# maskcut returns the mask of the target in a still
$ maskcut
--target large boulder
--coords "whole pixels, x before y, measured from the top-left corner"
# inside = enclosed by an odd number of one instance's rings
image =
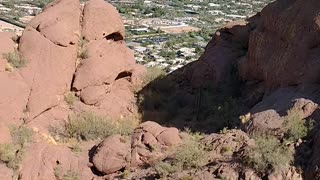
[[[319,93],[314,93],[317,88],[317,86],[313,87],[300,89],[298,88],[280,88],[264,98],[261,102],[257,104],[250,110],[251,114],[248,122],[243,122],[245,131],[253,135],[256,132],[262,133],[263,132],[281,132],[281,129],[283,129],[283,123],[287,115],[287,113],[290,109],[294,109],[297,113],[301,113],[302,118],[312,117],[315,113],[318,107],[318,101]]]
[[[214,133],[206,137],[202,140],[203,144],[207,147],[210,147],[211,150],[209,154],[211,161],[214,161],[218,159],[222,159],[226,157],[230,157],[235,153],[239,152],[241,150],[251,142],[251,141],[247,134],[244,132],[240,130],[229,130],[221,134],[218,134]]]
[[[31,120],[42,113],[57,105],[62,98],[61,95],[71,88],[71,84],[75,68],[75,64],[77,57],[77,45],[80,28],[80,5],[79,1],[69,0],[57,0],[49,6],[39,15],[33,19],[24,31],[20,41],[19,48],[21,55],[27,60],[27,66],[21,69],[21,73],[31,90],[27,106],[29,115],[28,120]]]
[[[100,172],[104,174],[109,174],[117,171],[123,169],[121,168],[129,167],[130,163],[130,141],[124,137],[122,137],[119,135],[114,135],[116,136],[111,136],[107,138],[101,143],[98,146],[92,159],[94,167]]]
[[[45,8],[42,13],[38,15],[34,18],[32,20],[28,25],[39,32],[43,36],[49,40],[56,45],[66,47],[72,44],[77,44],[80,33],[80,15],[81,13],[80,8],[80,4],[79,0],[56,0]]]
[[[103,39],[98,41],[89,42],[87,45],[88,53],[89,58],[82,61],[81,65],[78,68],[75,76],[75,80],[73,86],[75,89],[80,90],[90,86],[100,86],[106,84],[112,84],[117,78],[121,77],[122,73],[125,75],[131,76],[134,69],[134,57],[132,51],[127,48],[124,41],[116,42],[111,40],[107,40]]]
[[[77,56],[77,47],[73,45],[66,47],[57,46],[48,39],[43,36],[37,31],[31,27],[27,27],[22,35],[20,43],[20,51],[27,61],[27,66],[20,69],[21,74],[31,90],[27,104],[29,116],[28,120],[31,120],[45,111],[57,105],[61,99],[63,101],[63,94],[70,89],[73,76],[75,69],[75,63]]]
[[[275,87],[319,82],[319,73],[320,67],[318,62],[319,56],[319,47],[320,39],[319,35],[320,31],[319,13],[320,5],[319,1],[315,0],[311,0],[307,2],[303,0],[289,1],[291,0],[278,0],[267,6],[260,14],[260,21],[255,29],[250,33],[247,66],[247,71],[243,77],[247,80],[254,80],[265,81],[268,88],[275,88]]]
[[[20,124],[23,122],[22,119],[24,117],[24,113],[26,110],[26,104],[27,104],[30,92],[28,85],[25,83],[23,79],[18,73],[14,72],[15,73],[0,72],[0,121],[5,124]]]
[[[141,166],[151,164],[168,156],[168,152],[167,151],[169,147],[173,147],[178,145],[183,142],[180,137],[179,132],[176,128],[168,128],[164,127],[152,121],[148,121],[141,124],[134,132],[132,136],[131,147],[132,148],[131,153],[131,166],[135,167],[136,166]]]
[[[212,40],[208,44],[205,49],[205,51],[198,61],[196,61],[188,74],[190,77],[192,87],[196,88],[200,88],[207,85],[206,83],[210,82],[213,85],[217,85],[220,83],[229,83],[229,82],[234,74],[232,74],[233,68],[234,63],[238,58],[246,55],[246,49],[248,45],[248,39],[250,30],[250,26],[244,21],[229,23],[226,27],[219,30],[214,34]]]
[[[86,3],[84,8],[83,19],[83,27],[82,34],[85,39],[90,41],[93,40],[100,40],[104,38],[108,38],[116,40],[123,40],[125,35],[125,31],[123,23],[120,16],[115,8],[110,4],[103,0],[91,0]]]
[[[84,151],[78,155],[72,152],[69,148],[64,146],[50,145],[46,143],[41,142],[31,145],[26,151],[24,158],[21,164],[21,168],[19,176],[19,179],[23,180],[36,179],[50,179],[63,178],[63,176],[69,172],[73,172],[75,174],[82,180],[93,179],[95,176],[91,171],[90,167],[88,167],[89,161],[87,157],[87,153],[88,152]]]

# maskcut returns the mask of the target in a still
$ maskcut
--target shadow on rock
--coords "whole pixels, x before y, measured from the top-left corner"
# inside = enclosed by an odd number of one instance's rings
[[[138,94],[139,111],[141,112],[143,121],[154,121],[166,126],[173,126],[179,129],[189,128],[192,131],[196,131],[204,133],[209,133],[216,132],[224,128],[233,128],[239,125],[239,116],[248,108],[244,108],[239,98],[240,94],[241,83],[237,75],[233,76],[234,78],[227,81],[227,83],[222,83],[218,85],[213,84],[212,78],[204,74],[200,74],[205,78],[196,81],[191,74],[193,70],[200,66],[203,67],[202,62],[197,62],[191,63],[186,66],[171,73],[164,77],[160,77],[147,85]]]

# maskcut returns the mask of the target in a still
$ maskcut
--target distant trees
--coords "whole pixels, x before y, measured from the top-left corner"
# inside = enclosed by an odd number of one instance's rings
[[[46,6],[48,4],[54,0],[33,0],[33,3],[37,5],[38,7],[42,8]]]
[[[175,59],[176,55],[176,52],[168,50],[161,50],[159,54],[161,56],[165,58],[170,60]]]

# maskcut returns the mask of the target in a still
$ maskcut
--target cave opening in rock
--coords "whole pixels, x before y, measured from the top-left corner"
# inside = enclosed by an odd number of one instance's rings
[[[118,32],[114,32],[116,33],[113,33],[109,35],[108,34],[105,38],[108,40],[119,41],[124,40],[123,36]]]

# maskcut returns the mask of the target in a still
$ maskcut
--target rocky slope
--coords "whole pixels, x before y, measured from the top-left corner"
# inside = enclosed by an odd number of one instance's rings
[[[142,88],[146,78],[145,69],[135,63],[132,52],[125,45],[124,27],[119,15],[114,7],[102,0],[90,0],[82,7],[78,0],[57,0],[48,5],[41,14],[34,18],[26,28],[22,36],[18,37],[10,33],[0,33],[0,61],[0,179],[56,179],[60,180],[73,179],[215,179],[319,179],[318,121],[319,117],[318,52],[319,19],[320,3],[315,0],[279,0],[269,5],[260,13],[243,22],[233,22],[215,33],[200,59],[166,76],[160,76]],[[143,120],[138,126],[135,122]]]

